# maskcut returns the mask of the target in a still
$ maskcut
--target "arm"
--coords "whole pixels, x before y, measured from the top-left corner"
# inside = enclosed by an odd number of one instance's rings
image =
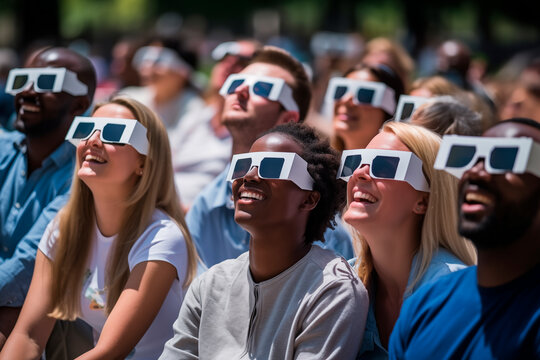
[[[50,222],[64,205],[69,196],[65,194],[57,197],[45,207],[37,219],[29,230],[19,242],[12,256],[0,262],[0,307],[6,306],[11,307],[22,307],[24,301],[31,281],[38,244],[47,226]]]
[[[38,359],[41,355],[55,323],[55,319],[47,316],[51,309],[50,290],[52,279],[52,265],[49,259],[40,251],[37,252],[35,270],[27,297],[16,325],[6,343],[0,355],[0,360],[17,359]]]
[[[355,359],[360,347],[366,321],[368,306],[368,299],[367,292],[358,279],[342,280],[333,283],[319,295],[315,302],[309,309],[295,340],[295,359]]]
[[[172,264],[162,261],[148,261],[139,263],[132,269],[125,287],[113,309],[106,321],[95,348],[79,357],[78,360],[101,359],[124,359],[141,339],[157,315],[177,275],[176,269]]]
[[[21,310],[21,307],[0,307],[0,348],[1,350],[7,338],[11,332],[16,322]]]
[[[202,309],[200,298],[200,280],[198,277],[190,286],[184,300],[178,317],[173,326],[174,336],[165,345],[164,351],[158,360],[191,359],[198,359],[199,333],[199,328],[201,319]]]

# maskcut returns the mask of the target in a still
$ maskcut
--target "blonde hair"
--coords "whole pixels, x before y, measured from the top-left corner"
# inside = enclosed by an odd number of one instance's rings
[[[443,247],[466,264],[471,265],[476,262],[476,252],[474,246],[467,240],[459,235],[457,228],[457,179],[442,171],[433,169],[433,165],[438,151],[441,139],[437,134],[420,126],[397,122],[387,122],[381,130],[394,134],[416,155],[422,160],[422,168],[425,176],[430,186],[428,205],[422,225],[420,242],[417,251],[418,259],[416,268],[411,270],[415,275],[410,287],[412,289],[425,273],[432,259],[433,255],[439,247]],[[357,262],[358,266],[358,275],[367,287],[371,279],[373,268],[373,261],[367,240],[355,229],[353,233],[356,254],[359,254]]]
[[[445,78],[441,76],[430,76],[416,79],[412,84],[409,92],[420,89],[425,89],[429,91],[433,96],[448,95],[455,95],[460,94],[464,91]]]
[[[105,282],[108,293],[105,310],[107,314],[111,312],[123,289],[129,276],[128,255],[134,243],[149,224],[155,209],[160,209],[176,222],[183,233],[188,253],[188,270],[183,286],[187,287],[195,277],[198,256],[185,222],[180,202],[174,185],[170,146],[167,133],[158,116],[144,105],[128,97],[116,96],[109,101],[96,106],[94,111],[107,104],[117,104],[128,108],[137,120],[146,127],[149,146],[148,154],[144,159],[144,171],[136,184],[133,192],[126,202],[126,210],[123,217],[121,229],[116,238],[108,257]],[[95,209],[92,193],[86,184],[76,175],[80,165],[80,159],[77,159],[74,177],[72,182],[71,195],[66,205],[55,218],[59,225],[59,235],[55,246],[55,256],[52,265],[52,287],[51,292],[52,310],[49,316],[60,319],[73,320],[80,314],[80,294],[82,290],[87,261],[91,250],[93,230],[95,225]]]

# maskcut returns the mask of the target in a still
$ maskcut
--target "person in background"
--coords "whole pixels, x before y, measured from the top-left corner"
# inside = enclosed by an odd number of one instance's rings
[[[374,136],[378,133],[384,122],[392,118],[399,97],[404,91],[404,86],[402,80],[394,70],[388,66],[383,64],[373,65],[359,64],[346,72],[342,78],[333,78],[330,82],[327,90],[326,101],[327,105],[333,107],[333,127],[334,133],[332,141],[333,146],[339,151],[350,149],[364,148]]]
[[[422,126],[440,135],[451,134],[474,136],[480,135],[482,131],[481,115],[466,106],[456,98],[449,96],[439,96],[428,100],[426,103],[419,106],[417,110],[412,114],[409,123]]]
[[[308,126],[295,123],[289,123],[274,128],[254,142],[249,153],[234,155],[227,179],[232,182],[235,221],[251,235],[249,251],[234,259],[215,265],[196,279],[189,289],[174,328],[175,335],[166,345],[160,360],[180,359],[354,359],[359,349],[368,306],[367,292],[346,261],[331,251],[322,249],[312,242],[323,239],[326,228],[331,225],[336,214],[344,204],[344,186],[336,177],[339,162],[337,153]]]
[[[461,235],[470,239],[478,250],[478,265],[449,275],[430,285],[426,285],[405,302],[390,341],[390,359],[434,359],[438,358],[499,359],[536,359],[540,358],[540,265],[540,176],[539,162],[534,160],[540,155],[540,124],[531,119],[514,118],[498,123],[483,133],[482,137],[456,137],[444,139],[435,165],[460,179],[459,193],[455,198],[459,203],[458,228]],[[458,159],[457,150],[468,148]]]
[[[370,305],[367,322],[359,358],[387,358],[388,341],[404,300],[428,282],[435,281],[441,276],[475,263],[474,247],[458,234],[455,226],[457,215],[455,197],[458,182],[448,174],[434,170],[433,166],[441,138],[425,128],[400,122],[390,122],[385,124],[381,132],[373,138],[365,149],[351,150],[343,152],[339,176],[348,181],[347,194],[348,206],[343,216],[344,221],[353,227],[357,258],[355,266],[359,276],[368,290],[370,298]]]
[[[232,155],[247,152],[258,136],[275,126],[290,122],[302,122],[308,111],[311,95],[309,82],[303,66],[287,52],[277,47],[265,46],[240,73],[230,76],[222,88],[225,101],[222,120],[232,136]],[[250,234],[234,221],[234,209],[231,184],[226,181],[228,167],[201,192],[186,215],[186,221],[202,260],[209,267],[224,260],[234,258],[248,250],[250,245]],[[339,224],[335,230],[329,229],[326,233],[324,246],[335,250],[345,256],[352,256],[352,246],[350,238],[346,230]]]
[[[518,81],[518,85],[512,93],[501,111],[501,118],[508,118],[519,117],[530,118],[540,123],[540,58],[532,61],[522,72]]]
[[[108,102],[96,106],[91,117],[77,117],[66,137],[76,146],[76,167],[70,198],[66,205],[50,223],[40,242],[31,286],[19,319],[0,355],[0,359],[39,358],[56,319],[72,320],[80,318],[90,325],[94,332],[95,346],[76,359],[115,359],[128,357],[132,359],[155,359],[162,351],[165,341],[172,336],[172,323],[179,310],[186,289],[195,275],[197,255],[185,223],[174,185],[167,133],[159,118],[145,106],[130,98],[114,97]]]
[[[75,116],[82,115],[92,104],[96,83],[95,71],[89,59],[67,48],[51,47],[33,51],[25,61],[23,68],[11,70],[5,90],[14,96],[16,117],[14,125],[16,131],[0,134],[0,348],[10,333],[16,321],[26,296],[30,284],[38,244],[48,224],[67,201],[75,160],[75,152],[72,145],[65,141],[66,134]]]
[[[0,131],[4,130],[9,131],[13,131],[13,123],[16,117],[15,113],[14,100],[13,95],[5,92],[6,84],[8,76],[10,70],[16,67],[18,63],[18,57],[15,51],[10,48],[0,48]]]

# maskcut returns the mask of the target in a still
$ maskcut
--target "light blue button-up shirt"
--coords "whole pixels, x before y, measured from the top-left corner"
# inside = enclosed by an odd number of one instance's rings
[[[0,306],[20,307],[23,303],[32,277],[35,258],[38,244],[47,225],[67,201],[75,162],[75,148],[69,142],[65,142],[43,161],[41,167],[34,170],[28,177],[28,165],[24,140],[24,135],[18,132],[0,133]]]
[[[433,282],[442,276],[466,267],[466,265],[454,255],[441,247],[434,254],[426,271],[420,280],[415,284],[414,288],[409,288],[416,275],[418,256],[415,254],[408,279],[407,289],[404,295],[404,300],[410,296],[419,288],[425,284]],[[388,352],[381,342],[375,316],[373,301],[375,296],[376,287],[371,287],[370,296],[370,302],[362,344],[357,358],[358,360],[375,359],[379,360],[388,359]],[[350,260],[351,266],[355,260]]]
[[[187,225],[197,248],[198,253],[205,265],[209,267],[227,259],[235,258],[249,249],[250,234],[237,224],[234,219],[234,207],[231,184],[226,181],[228,167],[213,180],[198,196],[186,216]],[[341,218],[336,220],[338,224],[335,230],[327,229],[324,243],[318,241],[313,243],[322,247],[334,250],[337,254],[341,255],[347,259],[353,256],[351,237],[341,222]]]

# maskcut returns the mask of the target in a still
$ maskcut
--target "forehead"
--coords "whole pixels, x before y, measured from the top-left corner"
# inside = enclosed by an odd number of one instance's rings
[[[365,81],[377,82],[379,81],[369,70],[365,69],[360,70],[349,73],[346,77],[346,78]]]
[[[77,60],[75,56],[69,52],[58,49],[51,50],[47,50],[33,55],[25,62],[25,67],[65,67],[73,71],[77,66]]]
[[[278,133],[271,133],[261,137],[254,142],[249,152],[261,152],[265,151],[270,152],[294,152],[298,154],[302,153],[302,146],[290,137],[284,134]]]
[[[242,74],[263,76],[274,77],[283,79],[286,83],[290,84],[294,84],[295,80],[291,73],[283,68],[279,66],[273,64],[263,63],[254,63],[249,65],[241,71]]]
[[[131,119],[135,119],[135,117],[131,111],[127,108],[121,105],[117,104],[108,104],[98,108],[92,115],[94,117],[105,117],[112,118]]]
[[[372,139],[366,147],[366,148],[371,149],[398,150],[403,151],[411,151],[394,133],[386,131],[382,131]]]
[[[485,131],[483,135],[485,137],[504,137],[511,138],[524,137],[528,137],[533,138],[535,142],[540,142],[540,130],[528,125],[517,123],[513,123],[503,123],[492,127]]]

